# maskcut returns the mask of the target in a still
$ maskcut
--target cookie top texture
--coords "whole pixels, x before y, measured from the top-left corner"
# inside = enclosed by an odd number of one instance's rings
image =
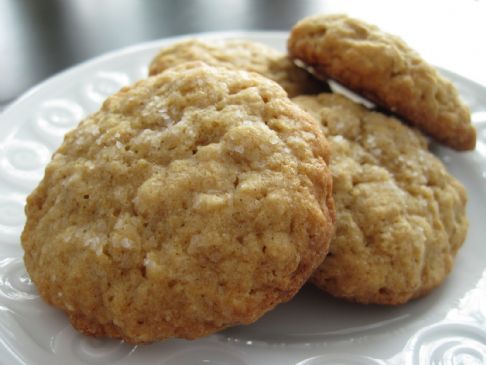
[[[316,73],[335,80],[390,111],[399,115],[430,136],[452,148],[459,150],[471,150],[475,148],[476,132],[472,124],[468,107],[462,102],[454,85],[438,73],[436,69],[423,60],[420,56],[399,38],[382,31],[377,27],[344,15],[320,15],[306,18],[297,23],[292,30],[288,42],[288,50],[291,58],[300,60],[314,69]]]
[[[395,118],[371,111],[338,94],[322,94],[318,96],[301,96],[292,100],[319,120],[331,146],[332,156],[330,166],[333,177],[333,191],[336,207],[336,232],[331,243],[329,254],[322,265],[314,273],[311,281],[319,287],[333,295],[361,303],[400,304],[425,294],[442,282],[452,267],[455,255],[465,240],[468,226],[466,214],[466,193],[464,187],[448,173],[442,162],[428,150],[426,138],[417,131],[408,127]]]
[[[284,54],[270,47],[260,43],[237,39],[205,41],[196,39],[189,39],[175,44],[161,50],[152,61],[149,68],[149,75],[156,75],[168,68],[190,61],[201,61],[213,66],[244,70],[258,73],[280,84],[287,92],[290,97],[305,94],[316,94],[329,89],[326,83],[317,79],[305,70],[297,66]]]
[[[275,83],[257,74],[209,66],[199,61],[178,66],[124,88],[106,100],[99,111],[84,119],[75,130],[70,131],[46,168],[43,180],[28,198],[26,208],[27,221],[22,236],[26,268],[44,299],[67,313],[73,325],[87,335],[118,337],[133,343],[149,342],[172,337],[197,338],[232,325],[251,323],[278,304],[291,298],[325,257],[332,234],[335,215],[332,194],[332,179],[326,163],[329,158],[328,144],[315,120],[288,99],[284,90]]]

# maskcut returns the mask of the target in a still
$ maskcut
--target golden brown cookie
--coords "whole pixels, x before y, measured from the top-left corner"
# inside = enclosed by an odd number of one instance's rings
[[[51,304],[65,311],[76,328],[89,335],[118,337],[133,343],[159,340],[171,337],[197,338],[232,325],[251,323],[276,305],[291,298],[325,257],[333,230],[334,212],[331,189],[332,179],[325,161],[329,158],[328,145],[315,121],[288,99],[283,89],[275,83],[257,74],[208,66],[202,63],[192,63],[179,66],[125,88],[107,99],[100,110],[87,118],[68,134],[46,169],[44,178],[28,199],[26,209],[27,220],[22,236],[26,267],[43,298]]]
[[[311,281],[324,290],[336,296],[363,303],[400,304],[425,294],[441,283],[452,268],[454,256],[465,240],[468,225],[465,210],[467,197],[464,187],[448,173],[443,165],[427,148],[426,139],[418,132],[400,123],[397,119],[373,112],[337,94],[322,94],[318,96],[303,96],[292,99],[321,122],[331,146],[332,158],[330,166],[333,177],[333,191],[336,207],[336,232],[326,259],[313,275]]]
[[[471,150],[475,148],[476,132],[471,123],[469,110],[460,99],[457,91],[454,86],[397,37],[383,32],[377,27],[343,15],[322,15],[306,18],[295,25],[288,41],[288,49],[291,57],[302,61],[315,69],[317,73],[335,80],[384,107],[402,116],[415,126],[439,141],[457,150]]]
[[[286,90],[290,97],[305,94],[316,94],[329,89],[326,83],[315,78],[305,70],[298,67],[285,55],[278,51],[263,44],[242,40],[203,41],[196,39],[182,41],[161,50],[151,63],[149,69],[149,75],[158,74],[166,69],[188,61],[202,61],[212,66],[225,67],[244,70],[258,73],[278,83]]]

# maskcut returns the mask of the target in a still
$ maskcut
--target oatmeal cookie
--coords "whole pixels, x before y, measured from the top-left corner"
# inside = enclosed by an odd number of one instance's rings
[[[88,117],[68,134],[48,165],[43,180],[28,198],[26,208],[27,221],[22,236],[25,265],[41,296],[49,303],[65,311],[76,328],[88,335],[117,337],[136,344],[174,337],[194,339],[233,325],[251,323],[279,303],[291,298],[325,257],[333,230],[334,212],[331,188],[332,179],[326,163],[329,152],[327,143],[314,119],[289,100],[281,86],[257,74],[212,67],[199,62],[181,65],[122,89],[106,100],[99,111]]]
[[[425,294],[442,282],[452,267],[455,255],[465,240],[468,225],[465,211],[467,198],[464,187],[448,173],[441,161],[428,151],[426,139],[419,132],[408,127],[392,117],[370,111],[338,94],[322,94],[318,96],[303,96],[292,99],[321,122],[331,146],[332,158],[330,166],[333,177],[333,191],[336,207],[336,232],[326,259],[313,275],[311,281],[324,290],[336,296],[363,303],[400,304]]]
[[[292,58],[298,59],[313,67],[317,73],[335,80],[393,112],[399,114],[412,124],[439,141],[457,150],[471,150],[475,148],[476,132],[471,123],[469,110],[460,99],[456,88],[403,42],[398,37],[385,33],[376,27],[343,15],[323,15],[306,18],[295,25],[288,41],[288,50]]]
[[[284,54],[264,44],[242,40],[203,41],[196,39],[182,41],[166,48],[162,49],[152,61],[149,68],[149,75],[158,74],[166,69],[188,61],[202,61],[210,65],[244,70],[258,73],[280,84],[287,92],[290,97],[305,94],[315,94],[328,90],[327,82],[318,80],[305,70],[297,66]]]

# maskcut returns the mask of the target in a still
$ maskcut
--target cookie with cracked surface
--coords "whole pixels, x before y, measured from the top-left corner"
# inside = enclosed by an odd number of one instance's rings
[[[326,82],[317,79],[305,70],[297,66],[284,54],[270,47],[260,43],[234,39],[214,41],[206,41],[195,39],[189,39],[175,44],[161,50],[150,63],[149,70],[150,75],[158,74],[166,69],[188,61],[201,61],[213,66],[245,70],[258,73],[280,84],[287,92],[290,97],[305,94],[315,94],[329,90]]]
[[[438,73],[436,69],[427,63],[413,50],[399,38],[382,31],[377,27],[343,15],[322,15],[306,18],[296,24],[292,30],[288,42],[288,49],[291,57],[301,60],[308,65],[313,67],[317,73],[335,80],[391,111],[403,117],[413,125],[439,141],[457,150],[471,150],[475,148],[476,132],[471,122],[469,109],[461,100],[457,91],[453,84]]]
[[[28,198],[26,208],[27,221],[21,237],[26,267],[43,298],[67,313],[73,325],[87,335],[118,337],[133,343],[148,342],[172,337],[197,338],[232,325],[251,323],[278,304],[291,298],[325,257],[333,230],[334,212],[331,188],[332,180],[326,161],[329,157],[328,145],[315,120],[289,100],[281,87],[260,75],[209,66],[202,63],[189,63],[174,68],[125,88],[107,99],[100,110],[87,118],[68,134],[48,165],[43,180]]]
[[[394,118],[369,110],[337,94],[322,94],[318,96],[303,96],[292,99],[321,122],[331,146],[332,157],[330,166],[333,177],[333,191],[336,207],[336,230],[327,258],[312,276],[311,281],[319,287],[333,295],[361,303],[400,304],[425,294],[441,283],[452,268],[455,255],[465,240],[468,225],[465,211],[467,199],[465,189],[446,169],[439,159],[429,152],[426,139],[416,130],[411,129]]]

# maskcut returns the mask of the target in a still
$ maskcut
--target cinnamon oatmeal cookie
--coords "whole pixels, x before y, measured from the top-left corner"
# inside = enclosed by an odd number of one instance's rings
[[[362,303],[400,304],[425,294],[441,283],[452,268],[455,255],[465,240],[468,226],[466,215],[466,193],[464,187],[448,173],[441,161],[428,151],[426,139],[417,131],[406,126],[396,119],[367,109],[337,94],[322,94],[318,96],[300,96],[292,100],[320,121],[331,146],[332,158],[330,166],[333,177],[333,191],[336,207],[336,230],[327,258],[312,276],[311,281],[319,287],[335,296]]]
[[[25,265],[41,296],[48,302],[66,312],[74,327],[88,335],[113,337],[136,343],[147,342],[174,337],[194,339],[233,325],[251,323],[278,304],[291,298],[325,257],[333,230],[334,212],[331,189],[332,181],[326,162],[329,157],[328,145],[315,121],[288,99],[282,87],[260,75],[209,66],[202,63],[190,63],[173,68],[124,88],[106,100],[100,110],[82,121],[77,128],[68,133],[46,169],[44,178],[28,198],[26,208],[27,221],[22,236]]]

